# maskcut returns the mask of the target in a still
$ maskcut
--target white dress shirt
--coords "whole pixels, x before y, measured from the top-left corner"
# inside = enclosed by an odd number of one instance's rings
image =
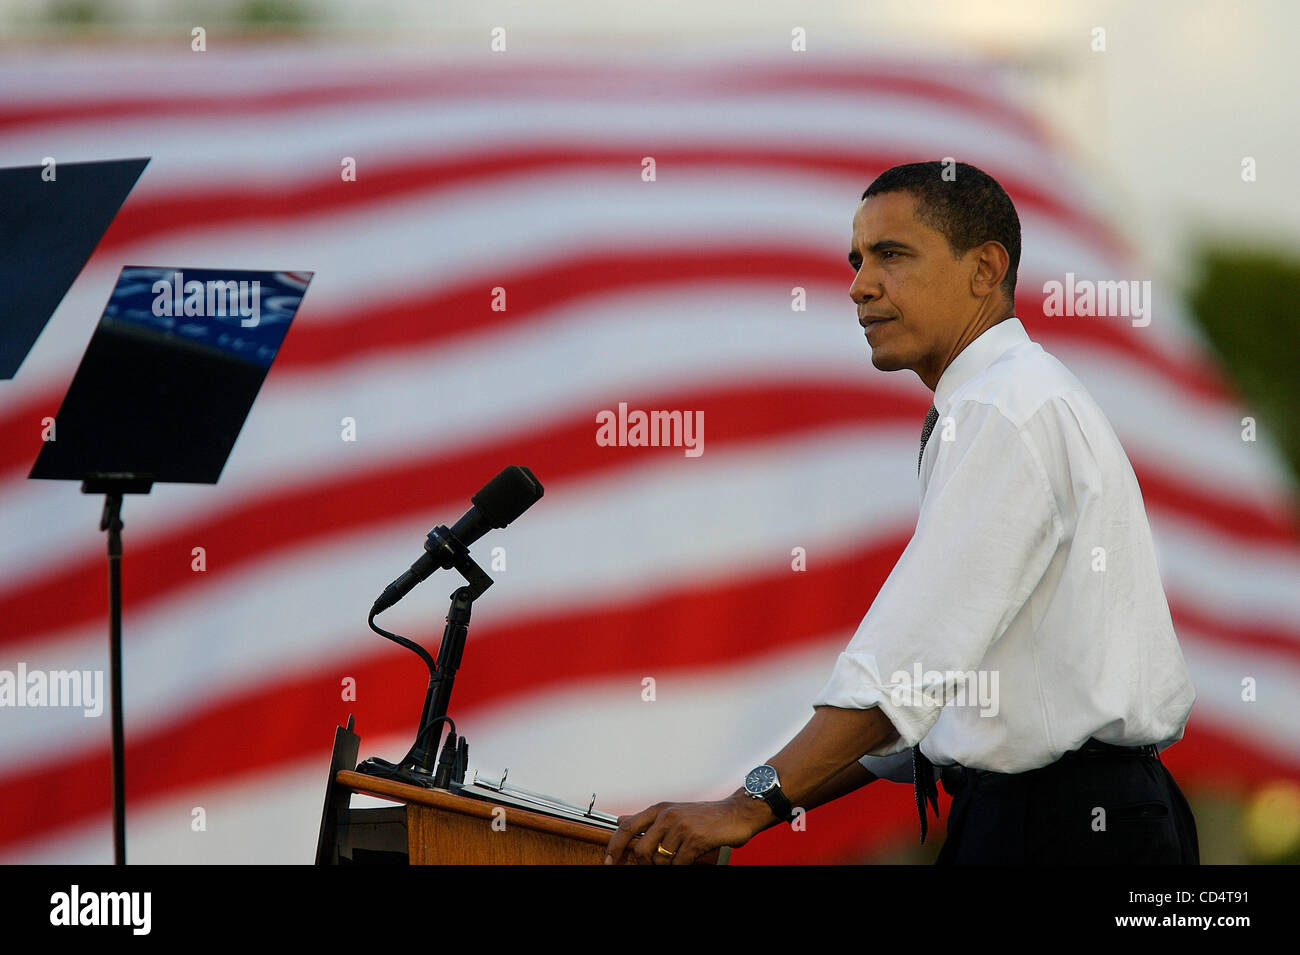
[[[1008,774],[1048,765],[1093,737],[1117,745],[1166,747],[1182,737],[1195,694],[1170,618],[1139,486],[1127,456],[1102,412],[1072,373],[1030,338],[1014,316],[986,330],[957,355],[938,381],[933,400],[939,419],[924,450],[920,478],[922,496],[916,530],[813,704],[859,709],[879,706],[901,737],[863,757],[862,764],[876,775],[911,782],[910,746],[916,745],[936,765],[954,764]]]

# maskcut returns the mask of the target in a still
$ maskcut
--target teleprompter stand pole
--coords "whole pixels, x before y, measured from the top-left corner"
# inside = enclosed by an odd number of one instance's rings
[[[124,753],[124,734],[121,649],[122,639],[121,612],[121,566],[123,553],[121,509],[124,493],[149,493],[153,479],[131,474],[108,474],[86,479],[82,485],[82,493],[106,494],[99,529],[107,532],[109,611],[109,643],[110,692],[114,863],[123,866],[126,862]]]

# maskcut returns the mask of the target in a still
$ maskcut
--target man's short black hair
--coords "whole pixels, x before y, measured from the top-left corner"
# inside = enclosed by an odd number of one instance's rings
[[[895,166],[881,173],[864,192],[862,198],[895,191],[906,191],[916,199],[916,214],[922,222],[944,235],[954,255],[958,256],[987,241],[998,241],[1009,254],[1009,266],[1001,287],[1014,308],[1014,294],[1021,249],[1021,239],[1019,218],[1011,199],[997,181],[978,168],[965,163],[933,161]],[[947,168],[949,178],[943,177]]]

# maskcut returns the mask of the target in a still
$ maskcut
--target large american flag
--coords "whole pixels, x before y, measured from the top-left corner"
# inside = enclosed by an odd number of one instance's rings
[[[887,166],[950,156],[992,173],[1014,197],[1024,228],[1016,312],[1032,335],[1082,379],[1113,422],[1141,482],[1177,631],[1199,695],[1185,737],[1163,757],[1184,787],[1247,787],[1260,778],[1300,776],[1300,550],[1291,484],[1263,422],[1257,442],[1242,440],[1244,409],[1174,295],[1134,249],[1101,182],[1016,101],[1011,78],[990,63],[881,58],[495,55],[412,57],[273,46],[232,53],[41,51],[0,64],[0,165],[144,156],[154,158],[15,380],[0,385],[0,669],[107,669],[107,594],[101,502],[70,483],[27,481],[45,417],[54,415],[122,264],[315,271],[311,288],[217,486],[162,486],[125,500],[124,625],[128,859],[134,862],[307,862],[312,860],[334,727],[354,713],[364,755],[398,759],[412,740],[427,677],[417,658],[366,629],[369,604],[419,553],[426,531],[461,516],[472,493],[507,464],[531,467],[546,496],[516,523],[474,547],[497,584],[477,604],[451,707],[475,768],[542,792],[618,814],[664,800],[719,798],[791,738],[909,537],[917,512],[916,449],[930,394],[911,373],[876,372],[848,295],[850,219],[863,188]],[[0,861],[111,860],[109,720],[69,708],[0,709]],[[809,815],[806,832],[771,830],[734,854],[733,862],[848,861],[916,842],[911,789],[881,782]],[[1075,278],[1154,281],[1153,320],[1043,316],[1043,284]],[[704,411],[704,450],[598,446],[597,414],[628,409]],[[439,573],[378,622],[436,649],[455,577]]]

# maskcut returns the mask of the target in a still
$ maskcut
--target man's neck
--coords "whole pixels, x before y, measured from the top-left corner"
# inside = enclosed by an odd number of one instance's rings
[[[960,333],[942,364],[935,370],[927,370],[924,374],[918,370],[918,375],[930,390],[934,391],[943,373],[956,357],[972,342],[990,328],[999,323],[1014,316],[1014,310],[999,309],[1005,313],[996,318],[985,315],[976,315],[972,320]]]

